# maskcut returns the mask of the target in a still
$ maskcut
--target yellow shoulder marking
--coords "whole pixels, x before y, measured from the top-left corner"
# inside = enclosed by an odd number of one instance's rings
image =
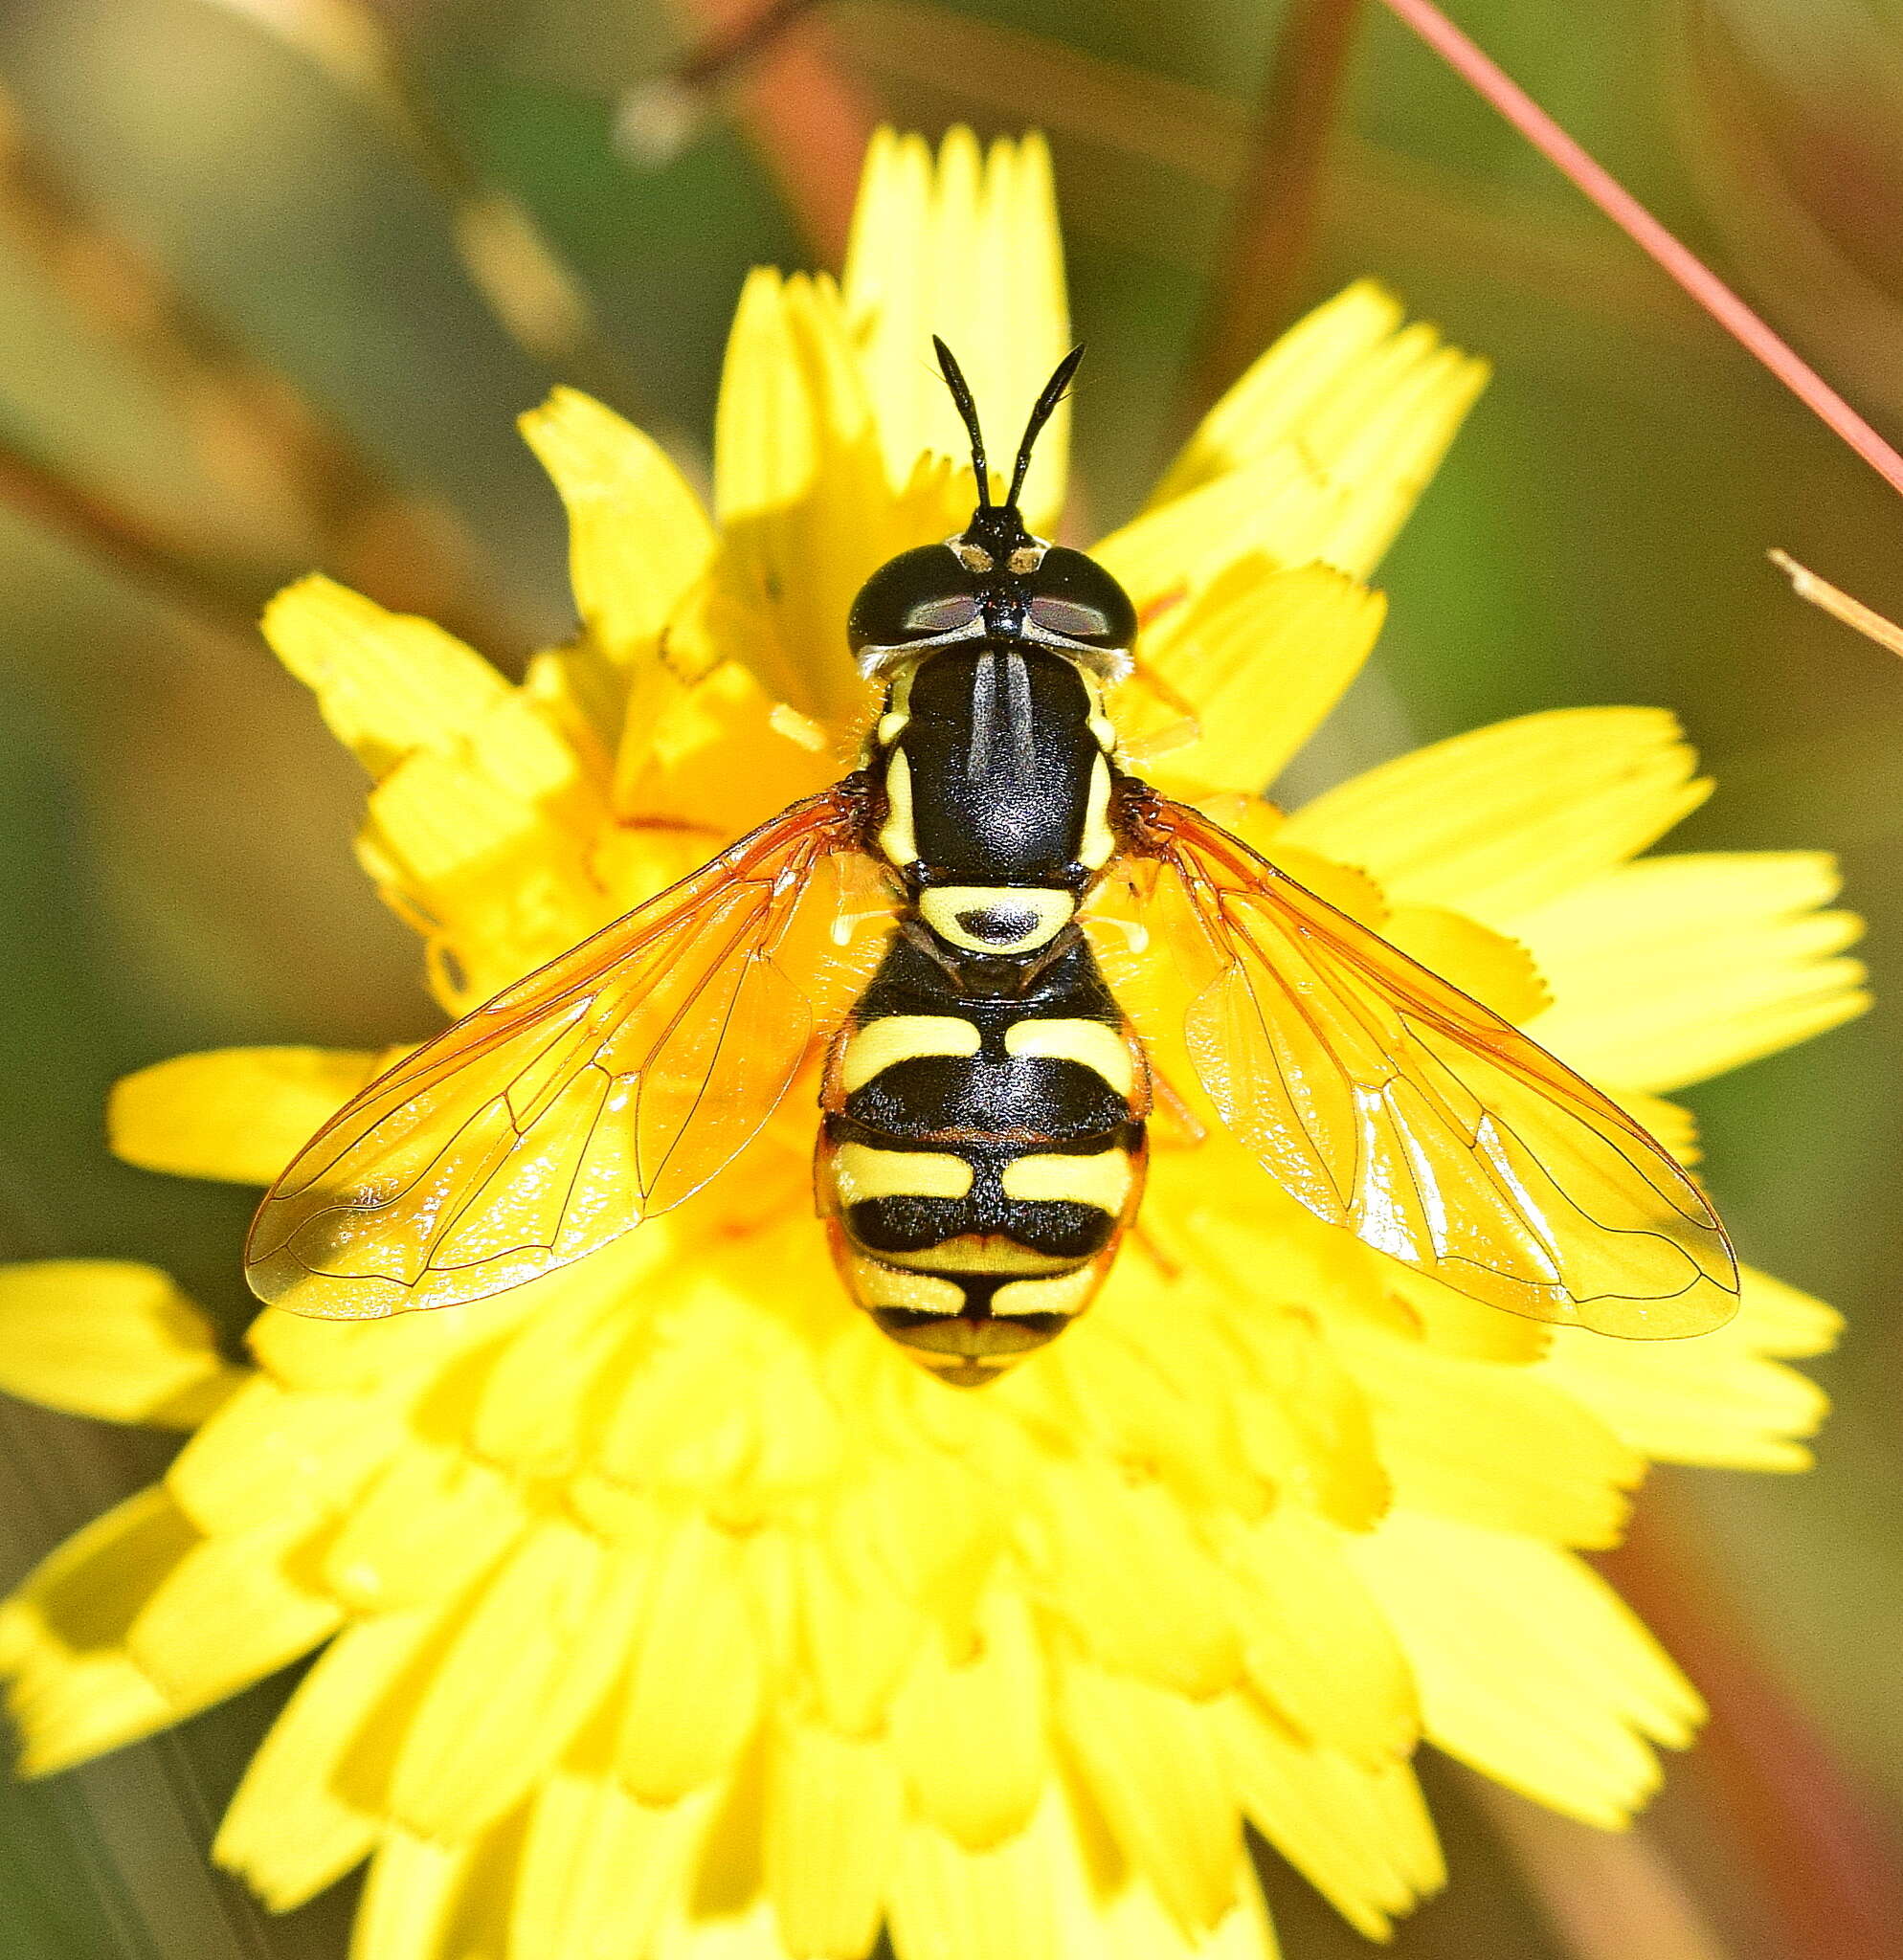
[[[1092,762],[1083,830],[1077,860],[1090,870],[1097,870],[1109,861],[1116,852],[1116,839],[1108,821],[1111,783],[1108,762],[1101,752]]]
[[[913,814],[912,780],[908,761],[902,747],[892,749],[884,780],[889,811],[876,839],[881,851],[887,860],[901,869],[916,861],[919,855]]]
[[[889,747],[898,741],[909,723],[909,698],[917,668],[916,663],[909,663],[904,667],[891,685],[885,709],[877,725],[876,739],[881,747]]]
[[[1017,1021],[1007,1029],[1003,1043],[1010,1056],[1068,1059],[1088,1068],[1103,1078],[1119,1096],[1130,1101],[1135,1085],[1135,1061],[1129,1042],[1121,1032],[1099,1021],[1078,1018],[1035,1018]]]
[[[1117,737],[1114,726],[1106,710],[1104,686],[1095,677],[1080,669],[1080,677],[1084,683],[1090,707],[1086,727],[1100,749],[1108,755],[1114,751]]]
[[[973,1022],[952,1015],[894,1015],[875,1019],[851,1032],[840,1058],[840,1077],[848,1096],[898,1061],[934,1056],[975,1057],[983,1043],[979,1029]]]

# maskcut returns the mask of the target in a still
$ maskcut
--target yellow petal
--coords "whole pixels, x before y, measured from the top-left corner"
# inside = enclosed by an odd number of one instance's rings
[[[371,793],[361,852],[373,876],[431,931],[431,954],[438,963],[440,995],[454,1008],[472,1006],[604,924],[611,914],[587,861],[585,826],[552,820],[545,795],[513,796],[467,755],[418,750],[390,771]],[[548,759],[572,777],[574,757],[564,746]]]
[[[1053,1882],[1061,1955],[1101,1956],[1101,1960],[1275,1960],[1277,1949],[1249,1857],[1239,1848],[1233,1882],[1233,1904],[1211,1927],[1186,1927],[1164,1906],[1153,1888],[1126,1860],[1099,1811],[1069,1780],[1047,1800],[1033,1827]]]
[[[562,1771],[542,1783],[533,1798],[510,1921],[510,1954],[559,1956],[559,1960],[625,1960],[629,1954],[644,1954],[663,1916],[681,1896],[708,1824],[714,1793],[705,1792],[671,1807],[652,1808],[638,1803],[605,1773]]]
[[[388,1806],[402,1825],[425,1837],[451,1840],[469,1837],[500,1819],[549,1768],[599,1704],[625,1659],[644,1575],[642,1565],[608,1554],[594,1538],[556,1519],[533,1529],[487,1584],[433,1670],[407,1726],[392,1771]]]
[[[764,1824],[765,1879],[784,1944],[794,1953],[856,1960],[870,1949],[876,1938],[906,1811],[901,1781],[890,1750],[881,1742],[852,1741],[814,1724],[788,1723],[772,1740]]]
[[[264,1678],[325,1641],[341,1624],[341,1610],[308,1580],[302,1558],[307,1527],[296,1522],[289,1526],[271,1525],[198,1544],[167,1574],[139,1611],[126,1635],[127,1652],[168,1696],[183,1704],[202,1706]]]
[[[353,1925],[349,1960],[451,1960],[446,1937],[457,1915],[459,1897],[480,1861],[484,1848],[477,1839],[452,1845],[433,1843],[403,1832],[388,1832],[372,1861]]]
[[[632,1350],[624,1298],[610,1284],[589,1294],[578,1289],[566,1309],[532,1313],[498,1347],[495,1361],[472,1389],[467,1446],[479,1461],[502,1468],[520,1483],[572,1476],[580,1467],[601,1408],[621,1391],[630,1373]]]
[[[665,1921],[652,1949],[653,1960],[804,1960],[804,1956],[792,1955],[782,1942],[769,1903],[757,1899],[740,1913],[705,1918],[691,1913]]]
[[[1341,503],[1319,554],[1327,561],[1363,578],[1378,564],[1413,508],[1490,375],[1489,364],[1442,345],[1434,330],[1418,323],[1396,337],[1334,396],[1307,417],[1299,438],[1339,492]]]
[[[0,1668],[10,1679],[8,1704],[22,1738],[21,1773],[34,1776],[57,1771],[169,1726],[200,1705],[171,1696],[123,1651],[124,1634],[146,1600],[198,1540],[162,1487],[154,1486],[128,1498],[58,1547],[32,1572],[5,1606],[5,1643]]]
[[[1411,1749],[1419,1730],[1419,1707],[1412,1679],[1395,1636],[1341,1550],[1340,1534],[1299,1505],[1287,1503],[1224,1538],[1224,1567],[1245,1590],[1246,1665],[1251,1682],[1297,1730],[1361,1762],[1379,1763]]]
[[[1384,938],[1501,1016],[1517,1024],[1529,1021],[1550,1005],[1553,995],[1528,949],[1516,941],[1493,931],[1460,914],[1438,907],[1413,905],[1396,908],[1382,928]]]
[[[1669,713],[1643,708],[1579,708],[1526,716],[1422,748],[1330,791],[1289,816],[1287,839],[1369,870],[1396,902],[1447,906],[1511,932],[1520,914],[1641,852],[1703,800],[1711,785],[1691,779],[1696,761]]]
[[[1665,1091],[1693,1083],[1843,1023],[1869,1005],[1860,963],[1835,956],[1860,935],[1861,924],[1851,913],[1820,910],[1839,890],[1834,859],[1819,852],[1689,854],[1650,858],[1620,868],[1523,916],[1518,925],[1553,984],[1556,1005],[1530,1028],[1535,1038],[1592,1078],[1641,1091]]]
[[[260,1185],[270,1184],[315,1131],[379,1071],[383,1053],[284,1046],[225,1049],[178,1057],[136,1072],[116,1083],[107,1103],[107,1142],[118,1156],[141,1168],[178,1175]]]
[[[671,1315],[664,1336],[647,1349],[638,1368],[621,1368],[603,1428],[597,1459],[604,1472],[631,1485],[689,1493],[726,1518],[747,1518],[774,1505],[789,1488],[810,1488],[837,1470],[840,1444],[840,1414],[812,1378],[811,1355],[786,1325],[714,1266],[714,1253],[702,1242],[693,1273],[663,1282],[683,1288],[675,1298],[694,1310]],[[791,1298],[817,1293],[822,1271],[786,1260],[781,1268]],[[777,1207],[810,1203],[802,1152],[796,1187],[766,1182]],[[818,1248],[803,1234],[796,1253],[810,1259]],[[742,1258],[773,1259],[763,1246]]]
[[[1091,1934],[1103,1942],[1102,1951],[1112,1960],[1275,1960],[1278,1948],[1254,1872],[1244,1863],[1236,1875],[1236,1903],[1214,1927],[1187,1930],[1171,1918],[1148,1884],[1131,1884],[1108,1903],[1108,1910],[1090,1926]],[[1065,1952],[1093,1950],[1086,1946],[1063,1949]]]
[[[1287,328],[1209,412],[1157,484],[1152,504],[1166,503],[1290,439],[1320,404],[1342,388],[1344,378],[1367,362],[1401,324],[1405,313],[1399,301],[1372,280],[1358,280]]]
[[[467,1006],[606,922],[611,912],[588,864],[590,841],[607,821],[605,784],[536,699],[524,691],[508,689],[431,746],[415,748],[383,774],[369,799],[369,820],[359,841],[359,855],[396,910],[428,935],[439,993],[447,1005]]]
[[[861,711],[867,693],[846,652],[845,624],[852,599],[870,572],[904,546],[924,543],[951,528],[942,499],[912,511],[887,482],[869,403],[837,290],[829,279],[755,271],[744,287],[728,349],[716,423],[716,484],[722,541],[707,581],[669,629],[670,657],[697,675],[731,656],[752,668],[771,696],[838,727]]]
[[[1768,1471],[1802,1471],[1812,1459],[1800,1440],[1815,1432],[1828,1406],[1817,1385],[1771,1357],[1817,1353],[1832,1345],[1840,1319],[1829,1307],[1759,1272],[1744,1267],[1739,1312],[1728,1325],[1696,1340],[1655,1344],[1653,1366],[1642,1366],[1631,1345],[1572,1329],[1556,1329],[1542,1373],[1593,1414],[1626,1443],[1654,1459]]]
[[[1342,1358],[1367,1395],[1381,1457],[1393,1479],[1397,1503],[1549,1541],[1598,1548],[1618,1542],[1628,1507],[1625,1493],[1644,1476],[1644,1459],[1572,1400],[1522,1368],[1447,1355],[1369,1329],[1340,1335]]]
[[[105,1420],[190,1429],[210,1415],[242,1382],[246,1372],[220,1358],[213,1328],[167,1274],[134,1262],[73,1259],[0,1266],[0,1390],[51,1408]]]
[[[1120,1261],[1104,1299],[1092,1311],[1090,1339],[1054,1344],[1036,1378],[1053,1397],[1053,1422],[1093,1451],[1104,1451],[1119,1461],[1157,1465],[1160,1476],[1198,1505],[1247,1509],[1260,1503],[1261,1488],[1228,1422],[1208,1420],[1210,1389],[1233,1372],[1233,1358],[1206,1320],[1200,1340],[1175,1339],[1160,1349],[1153,1337],[1158,1310],[1168,1312],[1174,1291],[1161,1292],[1154,1276]]]
[[[398,760],[416,749],[447,746],[508,696],[508,681],[471,650],[429,620],[389,612],[367,598],[319,574],[296,583],[273,599],[262,617],[263,634],[290,672],[315,691],[325,722],[373,776],[380,777]]]
[[[1618,1092],[1618,1100],[1669,1153],[1679,1163],[1690,1168],[1702,1160],[1696,1120],[1689,1109],[1659,1097],[1623,1089]]]
[[[15,1772],[28,1779],[55,1774],[168,1727],[197,1710],[168,1699],[124,1654],[111,1650],[75,1654],[47,1639],[20,1658],[19,1672],[7,1696],[8,1709],[21,1739]]]
[[[682,1524],[653,1568],[616,1747],[617,1771],[632,1793],[649,1802],[668,1802],[711,1781],[730,1767],[753,1729],[763,1689],[764,1654],[745,1546],[728,1533],[692,1517]]]
[[[254,1374],[198,1433],[168,1469],[166,1484],[188,1516],[209,1536],[319,1516],[347,1503],[402,1441],[402,1434],[392,1411],[352,1395],[287,1390],[267,1375]]]
[[[461,1450],[413,1443],[399,1450],[349,1507],[325,1551],[323,1572],[325,1588],[356,1611],[384,1611],[451,1595],[503,1555],[527,1521],[526,1496],[520,1484]]]
[[[1359,576],[1372,569],[1405,519],[1488,378],[1488,366],[1442,345],[1435,330],[1420,323],[1397,332],[1401,311],[1388,296],[1363,281],[1296,324],[1217,405],[1163,479],[1151,506],[1155,509],[1281,450],[1300,449],[1328,489],[1329,514],[1312,554]]]
[[[1444,1749],[1523,1793],[1583,1821],[1615,1829],[1657,1788],[1660,1771],[1649,1742],[1676,1748],[1689,1743],[1704,1712],[1695,1693],[1610,1588],[1575,1556],[1514,1535],[1398,1509],[1373,1535],[1352,1546],[1357,1567],[1395,1624],[1420,1682],[1427,1733]]]
[[[990,1848],[1024,1829],[1049,1780],[1046,1695],[1041,1651],[1028,1611],[1018,1594],[998,1589],[989,1595],[972,1640],[952,1655],[938,1637],[928,1637],[891,1710],[891,1748],[919,1816],[972,1851]]]
[[[497,1960],[507,1951],[523,1821],[519,1813],[481,1836],[454,1844],[419,1838],[400,1830],[388,1830],[371,1864],[353,1923],[348,1960]]]
[[[1525,1365],[1541,1359],[1551,1342],[1547,1325],[1487,1305],[1426,1275],[1404,1269],[1386,1275],[1388,1304],[1396,1310],[1397,1319],[1380,1326],[1379,1331],[1422,1346],[1439,1354],[1487,1362]]]
[[[1249,1463],[1272,1489],[1298,1491],[1323,1514],[1351,1528],[1364,1528],[1383,1512],[1392,1493],[1375,1441],[1364,1394],[1320,1330],[1314,1304],[1397,1325],[1402,1318],[1390,1303],[1382,1261],[1348,1235],[1313,1220],[1270,1182],[1242,1147],[1215,1135],[1197,1151],[1153,1165],[1153,1191],[1164,1196],[1151,1219],[1185,1218],[1181,1253],[1228,1293],[1224,1342],[1247,1361],[1244,1369],[1230,1361],[1224,1390]]]
[[[212,1854],[219,1865],[243,1877],[274,1911],[287,1911],[315,1896],[370,1854],[382,1834],[384,1821],[341,1787],[336,1771],[434,1630],[433,1615],[416,1612],[377,1616],[346,1629],[314,1664],[255,1754],[222,1821]]]
[[[889,1927],[896,1960],[1063,1960],[1057,1947],[1049,1868],[1040,1847],[1028,1835],[1020,1835],[991,1850],[970,1851],[927,1823],[914,1823],[903,1835],[892,1879]]]
[[[847,317],[857,338],[890,485],[904,487],[921,452],[933,451],[966,472],[970,445],[933,359],[929,338],[935,333],[950,345],[974,392],[1001,496],[1029,409],[1070,344],[1061,240],[1047,148],[1040,135],[995,142],[984,154],[968,128],[949,131],[935,163],[923,139],[880,130],[867,153],[842,281]],[[1020,504],[1033,531],[1048,531],[1063,501],[1069,409],[1060,406],[1040,439]]]
[[[1059,1667],[1061,1727],[1070,1754],[1122,1849],[1179,1922],[1190,1929],[1213,1927],[1228,1913],[1235,1900],[1237,1832],[1235,1798],[1228,1772],[1201,1709],[1180,1696],[1067,1657]]]
[[[1049,1595],[1086,1650],[1103,1663],[1187,1695],[1204,1698],[1238,1681],[1242,1668],[1242,1644],[1230,1612],[1230,1597],[1219,1567],[1198,1547],[1183,1508],[1162,1486],[1151,1481],[1133,1484],[1126,1472],[1107,1461],[1049,1466],[1045,1497]]]
[[[1258,558],[1276,568],[1305,565],[1317,558],[1339,512],[1339,498],[1301,452],[1287,446],[1253,459],[1171,501],[1149,508],[1092,547],[1092,552],[1128,590],[1144,621],[1162,623],[1178,608],[1187,608],[1223,578],[1246,575],[1238,568]]]
[[[1318,564],[1279,571],[1264,557],[1246,559],[1142,639],[1142,663],[1195,710],[1200,738],[1170,759],[1170,768],[1210,787],[1258,793],[1265,788],[1338,701],[1376,642],[1385,612],[1384,600],[1350,578]]]
[[[279,1310],[261,1312],[247,1330],[245,1342],[261,1370],[287,1387],[324,1391],[398,1392],[400,1388],[416,1388],[458,1355],[495,1340],[519,1319],[562,1294],[562,1276],[553,1276],[469,1308],[451,1308],[378,1322],[372,1334],[358,1323],[323,1322]],[[602,1260],[612,1271],[615,1256],[608,1254]]]
[[[161,1484],[135,1493],[66,1540],[34,1570],[11,1596],[49,1636],[76,1653],[119,1647],[142,1609],[203,1540]]]
[[[521,418],[521,430],[559,490],[569,515],[571,580],[584,627],[612,660],[622,665],[656,642],[668,616],[705,568],[713,549],[713,529],[694,494],[661,449],[646,434],[588,395],[564,386]]]
[[[626,739],[618,756],[614,795],[618,826],[599,842],[593,861],[629,907],[701,862],[741,834],[836,779],[846,766],[843,757],[792,742],[773,725],[780,709],[752,672],[729,658],[691,684],[667,674],[647,703],[631,708]],[[616,866],[619,851],[650,858],[658,844],[678,849],[664,873],[630,874]]]
[[[861,1738],[878,1732],[898,1682],[905,1672],[923,1630],[918,1609],[875,1572],[864,1573],[864,1583],[856,1583],[839,1570],[827,1548],[808,1543],[796,1551],[805,1572],[798,1590],[804,1652],[821,1714],[829,1726],[847,1737]]]
[[[1422,1793],[1405,1763],[1359,1764],[1332,1750],[1304,1747],[1259,1705],[1232,1696],[1219,1704],[1213,1714],[1245,1812],[1253,1824],[1361,1933],[1377,1940],[1389,1937],[1390,1920],[1445,1882],[1445,1870]]]

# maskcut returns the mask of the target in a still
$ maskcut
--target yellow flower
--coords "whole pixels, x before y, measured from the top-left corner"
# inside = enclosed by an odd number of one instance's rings
[[[197,1426],[168,1475],[56,1550],[0,1615],[28,1771],[47,1772],[166,1726],[322,1647],[225,1817],[216,1856],[286,1908],[369,1859],[358,1960],[858,1960],[886,1925],[901,1960],[1267,1955],[1274,1946],[1244,1847],[1245,1819],[1371,1935],[1443,1878],[1410,1756],[1422,1738],[1570,1815],[1619,1824],[1699,1720],[1697,1696],[1576,1551],[1613,1544],[1647,1460],[1799,1468],[1821,1397],[1778,1361],[1828,1344],[1830,1310],[1755,1273],[1735,1324],[1704,1340],[1644,1346],[1510,1320],[1401,1270],[1286,1201],[1237,1147],[1158,1147],[1141,1231],[1089,1318],[996,1387],[963,1395],[930,1379],[846,1303],[810,1211],[811,1112],[785,1109],[733,1172],[605,1253],[495,1301],[372,1326],[259,1317],[246,1370],[221,1361],[192,1306],[149,1268],[68,1261],[0,1275],[0,1375],[20,1393],[103,1417]],[[757,272],[743,292],[720,401],[711,520],[655,444],[586,397],[561,390],[524,426],[568,503],[582,635],[511,685],[444,632],[313,579],[272,608],[270,638],[371,775],[363,863],[421,934],[441,1005],[459,1011],[573,942],[840,769],[864,702],[841,633],[855,587],[893,550],[955,529],[970,505],[956,422],[923,355],[931,329],[956,346],[994,428],[1013,429],[1068,339],[1044,148],[953,136],[935,160],[915,139],[876,144],[843,283]],[[1706,792],[1668,716],[1637,708],[1536,714],[1394,761],[1285,817],[1255,798],[1354,676],[1382,616],[1364,583],[1482,384],[1482,368],[1358,284],[1279,342],[1199,429],[1143,513],[1096,548],[1150,616],[1118,723],[1146,774],[1215,806],[1306,880],[1513,1018],[1626,1102],[1689,1159],[1692,1126],[1664,1094],[1839,1022],[1863,1004],[1828,863],[1812,853],[1639,858]],[[120,1085],[111,1131],[134,1164],[259,1184],[379,1065],[377,1055],[257,1048],[178,1058]],[[1048,527],[1064,495],[1062,414],[1034,469],[1027,514]]]

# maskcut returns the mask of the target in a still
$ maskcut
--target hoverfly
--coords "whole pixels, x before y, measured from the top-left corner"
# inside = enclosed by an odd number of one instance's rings
[[[1705,1332],[1734,1311],[1737,1268],[1722,1229],[1694,1183],[1631,1116],[1511,1025],[1311,893],[1194,807],[1167,799],[1120,766],[1108,698],[1131,670],[1137,620],[1126,592],[1089,556],[1027,533],[1017,502],[1039,434],[1066,390],[1082,349],[1063,361],[1032,409],[1005,499],[994,502],[976,405],[952,353],[933,342],[970,440],[978,504],[962,533],[892,559],[862,587],[846,624],[852,653],[882,695],[859,767],[829,791],[796,803],[674,886],[459,1021],[367,1087],[301,1152],[262,1202],[246,1246],[250,1283],[263,1300],[320,1317],[359,1318],[480,1301],[581,1258],[703,1187],[760,1132],[814,1049],[823,1044],[816,1191],[844,1288],[883,1329],[947,1383],[981,1385],[1063,1330],[1099,1289],[1141,1202],[1153,1058],[1108,985],[1088,929],[1109,881],[1131,893],[1185,975],[1182,1051],[1223,1123],[1301,1206],[1403,1263],[1512,1313],[1633,1337]],[[856,856],[875,867],[884,899],[876,972],[848,984],[832,951],[846,881],[817,874]]]

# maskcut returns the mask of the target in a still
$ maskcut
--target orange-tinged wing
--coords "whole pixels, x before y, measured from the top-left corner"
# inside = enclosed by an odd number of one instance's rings
[[[1127,813],[1132,850],[1157,860],[1149,899],[1155,928],[1182,959],[1191,981],[1185,1037],[1197,1072],[1226,1124],[1290,1194],[1315,1214],[1473,1298],[1540,1321],[1578,1325],[1624,1338],[1680,1337],[1713,1330],[1736,1311],[1737,1266],[1722,1227],[1691,1179],[1630,1115],[1516,1029],[1312,894],[1197,811],[1139,791]]]
[[[849,1005],[881,935],[848,952],[835,942],[844,881],[812,875],[828,856],[857,847],[861,809],[850,782],[793,807],[691,876],[454,1024],[362,1091],[296,1158],[258,1208],[245,1253],[250,1285],[264,1301],[321,1318],[364,1318],[470,1302],[504,1291],[585,1256],[699,1190],[756,1135],[788,1089],[820,1018],[834,1021]]]

